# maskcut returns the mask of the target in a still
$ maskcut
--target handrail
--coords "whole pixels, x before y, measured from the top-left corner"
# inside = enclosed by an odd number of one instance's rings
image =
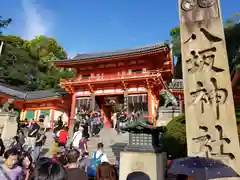
[[[168,86],[168,87],[170,90],[175,89],[183,89],[183,79],[176,79],[172,80],[172,81]]]

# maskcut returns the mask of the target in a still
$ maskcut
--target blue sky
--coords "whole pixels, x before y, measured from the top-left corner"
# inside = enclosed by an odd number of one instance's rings
[[[71,56],[77,53],[83,53],[115,50],[124,48],[135,47],[147,44],[165,41],[169,39],[169,30],[179,24],[178,13],[178,5],[177,0],[89,0],[1,0],[0,15],[4,17],[11,17],[14,21],[4,32],[8,34],[16,34],[30,40],[34,36],[41,34],[55,37],[57,40]],[[235,12],[240,12],[240,0],[221,0],[221,4],[223,13],[224,20]]]

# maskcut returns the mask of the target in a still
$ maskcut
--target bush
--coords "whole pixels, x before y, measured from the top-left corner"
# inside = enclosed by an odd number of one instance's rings
[[[166,127],[166,131],[163,138],[163,143],[162,143],[164,151],[167,152],[168,158],[169,159],[174,159],[184,157],[188,156],[187,155],[187,147],[186,134],[185,121],[185,117],[184,115],[180,115],[180,116],[173,118]]]
[[[166,131],[163,138],[163,143],[162,143],[164,151],[167,152],[168,158],[169,159],[174,159],[184,157],[188,156],[187,155],[187,147],[186,132],[185,121],[185,117],[184,115],[180,115],[180,116],[173,118],[166,127]],[[237,126],[239,139],[240,141],[240,116],[238,117],[239,113],[240,115],[239,111],[236,112],[237,118]]]

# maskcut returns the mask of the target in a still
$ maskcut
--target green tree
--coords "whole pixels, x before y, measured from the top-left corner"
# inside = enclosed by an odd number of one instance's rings
[[[180,28],[179,26],[174,28],[170,31],[170,35],[172,38],[171,43],[172,41],[173,47],[173,54],[175,57],[177,61],[176,65],[175,66],[175,74],[174,72],[175,77],[173,78],[180,78],[178,79],[182,78],[182,74],[181,61],[181,51],[180,34]]]
[[[65,59],[67,58],[67,54],[65,50],[58,44],[55,38],[43,36],[44,35],[40,35],[31,40],[26,43],[26,47],[28,50],[31,56],[39,60],[41,64],[52,61],[58,59]]]
[[[19,36],[11,35],[0,35],[0,41],[3,41],[5,43],[10,44],[14,47],[18,48],[22,48],[26,50],[24,46],[24,45],[27,41],[23,39]]]
[[[235,66],[236,65],[240,63],[240,17],[236,12],[232,17],[228,19],[225,27],[225,33],[227,48],[229,62],[230,66],[233,62]]]
[[[74,73],[74,72],[68,69],[59,69],[55,67],[53,62],[54,60],[65,59],[67,58],[67,54],[65,50],[58,44],[55,38],[48,37],[44,36],[41,35],[36,37],[30,41],[29,40],[26,44],[25,42],[25,47],[29,53],[31,57],[37,61],[38,63],[39,71],[38,76],[35,83],[37,83],[37,89],[43,89],[54,88],[59,87],[60,79],[63,78],[68,78],[73,77]]]
[[[57,42],[54,38],[50,38],[43,36],[38,36],[32,40],[28,41],[21,38],[17,36],[11,35],[6,36],[2,35],[0,39],[4,41],[3,53],[1,57],[0,67],[1,69],[0,76],[2,81],[9,84],[17,86],[22,86],[29,90],[46,89],[59,87],[60,79],[63,78],[68,78],[73,76],[74,72],[69,69],[59,69],[55,67],[53,62],[54,60],[67,58],[67,54],[61,46]]]
[[[180,28],[179,26],[174,28],[172,30],[171,28],[170,35],[172,37],[173,51],[173,55],[177,57],[181,55],[181,49],[180,44],[181,46],[180,39]]]
[[[240,14],[237,12],[236,11],[233,15],[226,20],[225,25],[224,23],[225,28],[232,27],[237,24],[239,23],[240,18]]]
[[[166,131],[164,135],[163,141],[163,145],[165,152],[167,152],[168,155],[170,159],[174,159],[183,157],[187,156],[187,149],[186,130],[185,116],[181,115],[174,118],[170,121],[166,127]],[[240,111],[239,106],[236,106],[235,109],[236,113],[237,125],[239,139],[240,141],[240,115],[239,117]]]
[[[28,85],[30,80],[30,75],[35,75],[36,77],[37,69],[37,62],[34,62],[32,58],[29,55],[24,48],[20,47],[16,47],[12,44],[9,42],[5,42],[3,47],[3,51],[1,56],[0,57],[0,79],[4,82],[11,85],[20,86],[26,86]]]
[[[1,29],[4,28],[6,28],[12,21],[12,19],[10,18],[6,19],[2,19],[2,16],[0,16],[0,34],[2,34],[2,33]]]

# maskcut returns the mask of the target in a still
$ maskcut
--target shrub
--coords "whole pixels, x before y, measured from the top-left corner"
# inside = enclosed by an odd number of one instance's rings
[[[187,147],[186,132],[185,121],[185,117],[183,114],[172,119],[166,127],[166,131],[163,138],[163,143],[162,143],[164,151],[167,152],[168,158],[170,159],[174,159],[184,157],[188,156],[187,155]],[[240,114],[238,110],[238,114],[236,111],[237,119],[237,126],[239,139],[240,141],[240,116],[237,116]]]
[[[187,147],[186,134],[185,121],[185,117],[184,115],[180,115],[180,116],[174,118],[170,121],[166,127],[166,131],[163,138],[163,143],[162,143],[164,151],[167,152],[168,158],[170,159],[174,159],[184,157],[188,156],[187,155]]]

